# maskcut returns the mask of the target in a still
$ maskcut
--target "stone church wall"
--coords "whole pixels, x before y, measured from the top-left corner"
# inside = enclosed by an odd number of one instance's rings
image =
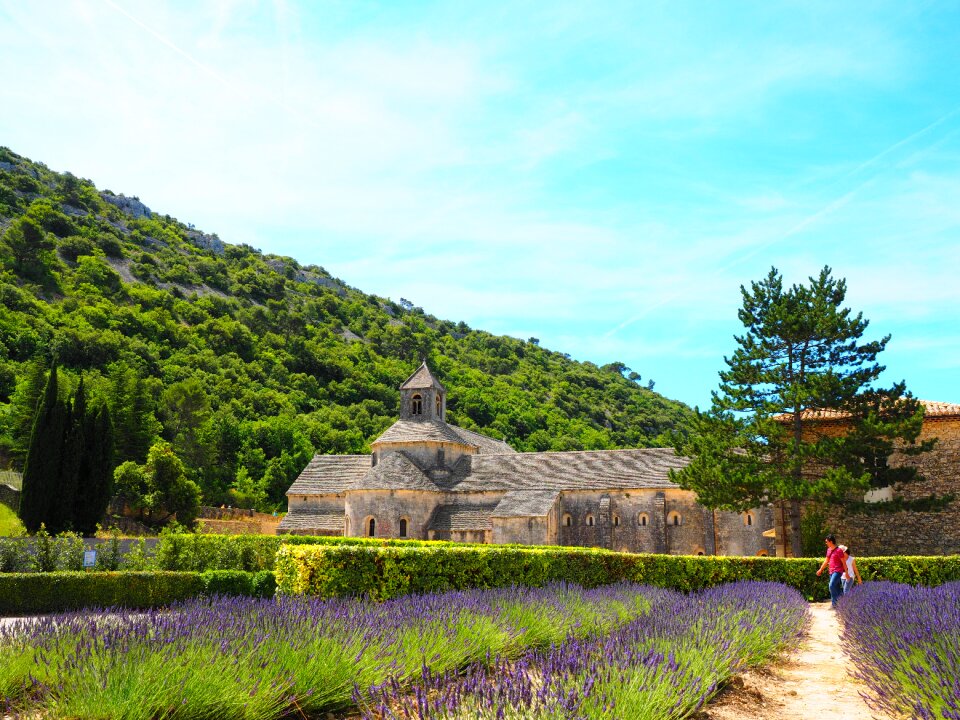
[[[774,528],[773,509],[769,506],[760,508],[754,508],[749,511],[752,521],[749,525],[745,521],[746,513],[719,511],[714,512],[716,532],[717,553],[722,555],[741,556],[762,555],[775,556],[775,539],[762,537],[762,532]]]
[[[407,537],[413,539],[426,539],[429,522],[433,512],[441,498],[435,493],[420,491],[396,490],[381,490],[350,494],[346,503],[346,512],[349,530],[347,535],[364,537],[369,534],[365,521],[371,518],[375,519],[375,537],[395,538],[399,537],[400,519],[407,519]]]
[[[528,545],[539,545],[556,544],[551,542],[549,517],[520,517],[516,518],[493,518],[493,528],[491,542],[498,544],[505,544],[516,543]]]

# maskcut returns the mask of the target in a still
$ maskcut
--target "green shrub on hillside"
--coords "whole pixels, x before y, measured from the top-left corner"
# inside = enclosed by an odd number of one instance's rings
[[[540,347],[538,342],[494,335],[427,314],[415,305],[366,294],[334,279],[323,268],[221,242],[170,216],[120,210],[117,196],[0,148],[9,166],[0,171],[0,265],[0,450],[22,463],[37,401],[36,380],[57,356],[66,397],[74,391],[81,373],[89,377],[90,406],[106,401],[116,428],[117,462],[145,463],[147,450],[160,439],[170,443],[208,504],[256,503],[263,508],[284,508],[286,490],[314,453],[367,453],[370,442],[398,418],[400,384],[425,356],[447,388],[449,421],[507,440],[518,449],[531,451],[645,447],[681,424],[691,411],[642,385],[639,375],[618,362],[601,367]]]

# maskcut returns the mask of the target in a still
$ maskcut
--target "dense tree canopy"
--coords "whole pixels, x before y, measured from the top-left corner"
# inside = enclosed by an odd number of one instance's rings
[[[318,266],[302,266],[291,258],[263,254],[248,246],[227,244],[173,218],[152,213],[135,199],[98,191],[89,181],[56,173],[0,147],[0,464],[23,462],[45,369],[56,360],[65,393],[72,393],[82,374],[91,403],[106,402],[116,431],[116,462],[146,463],[149,448],[165,440],[209,503],[254,502],[265,508],[285,506],[285,489],[314,453],[360,453],[398,417],[398,385],[425,357],[449,390],[449,421],[502,438],[521,450],[563,450],[653,446],[688,415],[687,408],[640,385],[640,376],[618,362],[601,368],[540,347],[538,341],[496,336],[431,316],[408,300],[398,303],[345,286]]]

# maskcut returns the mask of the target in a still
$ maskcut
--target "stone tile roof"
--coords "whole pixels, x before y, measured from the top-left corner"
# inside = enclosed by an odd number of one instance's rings
[[[672,448],[649,448],[645,449],[565,452],[523,453],[467,456],[455,467],[458,477],[452,478],[448,489],[459,492],[471,492],[505,490],[554,490],[558,491],[647,488],[677,488],[668,478],[668,470],[682,468],[688,464],[689,459],[676,456]]]
[[[401,384],[399,389],[403,390],[410,389],[416,389],[439,388],[445,392],[444,386],[435,378],[424,361],[418,369],[405,381]]]
[[[304,509],[299,509],[290,512],[283,518],[278,526],[278,532],[289,531],[303,531],[314,530],[331,532],[344,531],[345,517],[344,512],[318,511],[312,511]]]
[[[374,441],[371,445],[382,443],[422,442],[426,441],[441,442],[449,442],[470,445],[475,445],[475,443],[469,442],[458,434],[453,426],[439,420],[423,421],[398,420]]]
[[[479,530],[492,530],[491,513],[496,507],[496,503],[480,505],[452,504],[442,505],[436,508],[432,516],[428,527],[432,530],[448,531]]]
[[[371,468],[371,457],[367,455],[316,455],[296,479],[286,495],[312,495],[342,492],[355,483],[360,481]]]
[[[646,449],[569,452],[482,454],[462,457],[445,478],[431,479],[403,452],[389,453],[372,469],[369,456],[316,456],[288,491],[287,495],[319,495],[364,490],[389,490],[402,489],[457,493],[493,491],[558,491],[656,488],[676,488],[668,477],[668,470],[685,467],[689,460],[677,456],[671,448],[650,448]]]
[[[477,432],[456,426],[449,425],[462,439],[465,443],[476,446],[479,454],[512,454],[517,452],[506,441],[495,439]]]
[[[960,404],[950,403],[937,401],[919,400],[919,402],[924,408],[925,418],[952,417],[960,417]],[[806,409],[801,416],[803,421],[824,421],[845,420],[850,416],[849,412],[832,409]],[[792,416],[787,414],[779,415],[776,419],[785,421],[792,420]]]
[[[411,443],[428,441],[457,443],[477,448],[479,454],[494,454],[512,453],[516,451],[504,441],[495,439],[476,432],[455,426],[439,420],[422,421],[398,420],[374,441],[372,445],[383,443]]]
[[[422,490],[440,492],[441,488],[432,480],[403,452],[390,452],[375,467],[369,468],[363,479],[353,487],[360,486],[365,490]]]
[[[547,515],[554,506],[559,496],[559,492],[551,490],[508,491],[490,515],[492,517],[542,517]]]

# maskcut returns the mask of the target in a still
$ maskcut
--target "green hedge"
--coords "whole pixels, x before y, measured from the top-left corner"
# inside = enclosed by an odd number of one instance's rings
[[[277,535],[239,535],[169,533],[161,535],[155,551],[155,563],[158,569],[174,571],[239,570],[250,572],[273,570],[277,552],[283,544],[304,545],[384,547],[449,547],[453,546],[484,547],[476,544],[433,541],[327,536]]]
[[[147,608],[161,606],[202,594],[203,582],[200,574],[191,572],[51,572],[47,573],[13,573],[0,575],[0,615],[24,615],[65,611],[93,607],[108,607]]]
[[[276,575],[280,594],[309,594],[323,596],[368,596],[375,599],[386,599],[409,593],[517,584],[538,586],[550,581],[566,581],[590,587],[626,580],[688,591],[738,580],[769,580],[789,584],[814,601],[828,598],[827,578],[815,576],[821,560],[817,558],[792,559],[757,557],[681,556],[630,554],[557,547],[523,548],[492,546],[456,547],[387,547],[286,545],[278,551]],[[858,558],[863,580],[883,579],[908,583],[937,584],[951,580],[960,580],[960,557]]]
[[[263,571],[255,573],[227,570],[204,572],[86,572],[12,573],[0,575],[0,616],[27,615],[59,612],[98,607],[152,608],[160,607],[201,595],[239,595],[259,597],[272,597],[277,589],[273,571]]]

